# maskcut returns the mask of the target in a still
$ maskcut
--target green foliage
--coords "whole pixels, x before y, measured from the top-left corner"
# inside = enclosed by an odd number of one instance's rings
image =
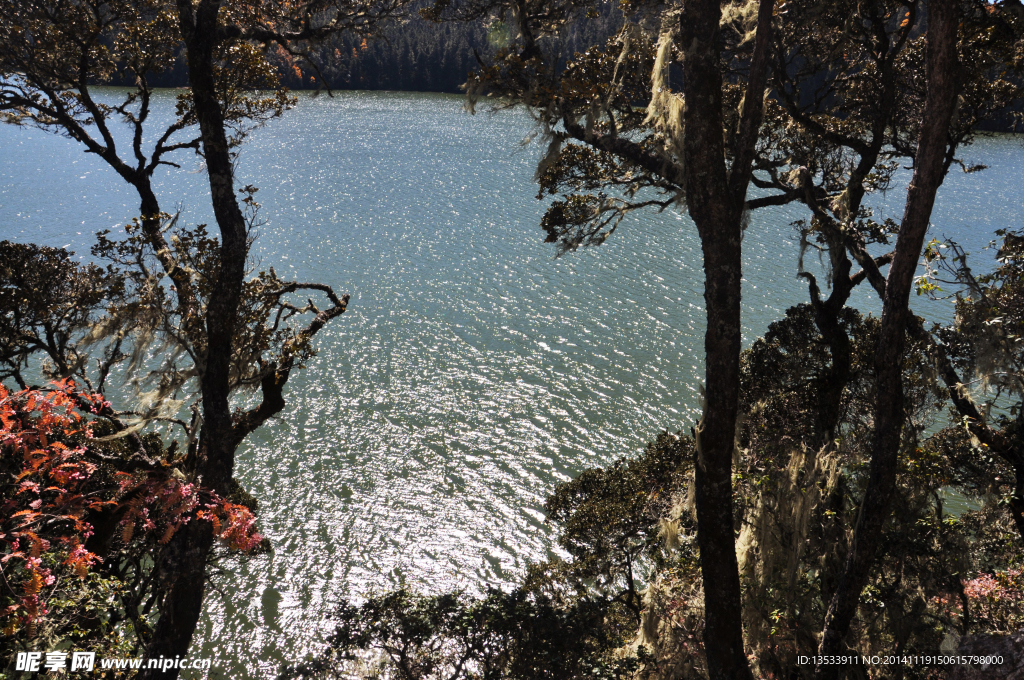
[[[124,291],[124,277],[112,268],[103,269],[93,264],[80,265],[71,260],[71,253],[63,249],[2,241],[0,245],[0,380],[12,378],[23,388],[28,387],[24,373],[29,367],[34,354],[43,354],[48,362],[42,366],[42,377],[50,379],[64,379],[76,372],[86,360],[86,355],[77,348],[76,337],[102,318],[104,309],[109,302],[121,298]]]
[[[482,599],[454,593],[427,597],[402,590],[368,599],[361,607],[344,602],[329,648],[318,659],[292,671],[288,677],[342,677],[357,670],[370,678],[547,678],[537,668],[554,669],[549,677],[603,677],[605,665],[634,678],[703,678],[703,606],[693,521],[689,512],[695,450],[690,438],[662,433],[639,457],[588,470],[554,490],[544,506],[567,556],[530,566],[512,592],[489,591]],[[849,309],[840,310],[838,327],[849,344],[829,342],[819,330],[812,305],[793,307],[742,355],[742,408],[746,415],[739,430],[735,490],[741,577],[744,588],[743,619],[752,662],[763,678],[809,678],[813,667],[797,664],[797,656],[815,654],[819,630],[846,559],[870,460],[878,321]],[[1016,478],[1011,464],[984,448],[958,421],[929,435],[929,424],[944,421],[942,392],[924,346],[911,336],[903,361],[908,426],[904,428],[893,513],[880,541],[878,555],[847,641],[857,654],[934,654],[961,635],[1005,631],[1024,623],[1024,598],[1018,597],[1021,563],[1020,538],[1004,506]],[[994,279],[1009,287],[1018,281],[1009,249]],[[930,678],[936,667],[904,668],[904,678]]]
[[[93,257],[112,263],[108,269],[120,275],[125,291],[120,300],[109,300],[109,315],[93,324],[87,342],[114,336],[134,345],[127,370],[131,376],[143,372],[143,380],[155,383],[156,390],[148,405],[154,414],[163,398],[196,389],[195,381],[207,350],[205,318],[195,310],[207,308],[220,273],[220,244],[203,223],[194,227],[179,225],[176,217],[163,214],[162,219],[179,278],[187,279],[193,300],[189,306],[179,304],[174,284],[153,274],[162,267],[149,237],[144,232],[138,219],[125,226],[126,239],[112,241],[109,230],[99,232],[97,244],[91,249]],[[285,299],[292,291],[272,267],[245,280],[238,308],[231,361],[231,389],[259,387],[268,363],[304,362],[315,354],[308,341],[298,337],[300,332],[288,323],[294,316],[319,312],[313,303],[299,307]],[[254,201],[255,187],[241,189],[250,234],[259,228],[259,204]],[[162,349],[160,365],[146,373],[141,358],[152,342]]]
[[[665,565],[673,557],[665,548],[665,530],[678,534],[680,522],[692,529],[690,515],[682,515],[682,499],[677,496],[692,465],[694,450],[691,438],[661,433],[655,442],[649,444],[644,455],[635,459],[620,459],[608,467],[588,469],[571,481],[558,486],[545,503],[548,520],[559,527],[558,544],[571,556],[569,561],[556,560],[550,565],[560,568],[559,578],[574,584],[579,596],[596,595],[611,600],[619,600],[634,613],[638,624],[641,607],[640,590],[655,570]],[[660,521],[674,514],[675,525],[665,529]],[[686,544],[683,555],[690,560],[695,556],[692,544]],[[543,581],[536,578],[526,580],[534,588],[540,588]]]
[[[455,593],[426,598],[403,590],[372,598],[361,607],[343,603],[329,649],[316,661],[294,670],[292,677],[341,677],[358,666],[371,677],[420,678],[533,678],[528,660],[568,655],[552,646],[566,637],[588,662],[572,658],[579,669],[596,660],[631,659],[633,678],[662,678],[671,668],[678,678],[702,678],[703,612],[693,519],[688,510],[695,450],[690,438],[663,433],[638,457],[587,471],[556,488],[544,506],[567,556],[530,566],[512,593],[490,592],[482,599]],[[813,668],[797,664],[797,656],[815,654],[818,630],[843,567],[857,509],[867,481],[878,321],[844,308],[839,325],[849,342],[849,358],[837,391],[834,350],[818,330],[811,305],[792,308],[742,355],[744,421],[739,431],[735,486],[745,627],[752,660],[763,677],[808,677]],[[1013,474],[1000,459],[985,455],[962,428],[949,427],[925,438],[925,424],[941,417],[935,376],[920,345],[910,339],[903,362],[910,423],[905,429],[893,516],[880,542],[878,558],[848,640],[857,653],[935,654],[946,636],[1001,630],[1024,617],[1024,602],[1005,594],[1019,578],[1019,540],[991,489],[1004,487]],[[954,491],[975,505],[950,514],[944,501]],[[549,677],[601,677],[595,669],[574,675],[560,670]],[[907,669],[905,678],[927,678],[930,668]],[[518,630],[550,631],[533,637],[511,633]],[[545,623],[556,621],[563,631],[557,634]]]
[[[498,634],[492,613],[501,601],[505,615],[523,629],[540,626],[537,615],[571,617],[577,624],[560,626],[593,641],[594,658],[635,658],[634,677],[659,678],[674,667],[682,678],[701,678],[702,613],[693,524],[686,507],[694,454],[691,439],[662,433],[639,458],[588,471],[557,487],[545,506],[567,557],[529,566],[518,589],[473,600],[460,593],[426,598],[401,591],[372,599],[361,608],[345,603],[340,610],[341,623],[328,651],[303,674],[338,672],[361,659],[383,677],[431,678],[449,675],[460,657],[473,658],[457,677],[534,678],[513,662],[536,653],[541,640]],[[812,670],[796,660],[817,650],[816,633],[841,573],[866,478],[874,384],[872,354],[880,324],[845,308],[840,325],[849,340],[850,361],[837,391],[833,349],[817,329],[810,305],[795,306],[742,356],[744,412],[735,477],[741,577],[744,587],[743,620],[756,667],[764,677],[801,677]],[[1019,542],[1004,511],[986,495],[994,479],[1013,477],[1004,462],[985,457],[962,428],[950,427],[924,438],[925,424],[940,416],[937,385],[921,346],[910,340],[903,363],[911,425],[905,429],[894,510],[849,638],[856,653],[935,653],[948,635],[1004,630],[1024,618],[1024,606],[1011,590],[1019,577]],[[943,501],[952,490],[976,505],[950,515]],[[822,430],[823,414],[837,414],[834,428]],[[903,677],[928,677],[929,668],[915,668]],[[574,618],[587,609],[603,611],[599,618]]]
[[[194,136],[197,123],[190,91],[179,92],[175,119],[164,128],[151,152],[142,146],[142,131],[151,111],[152,79],[174,70],[181,48],[177,6],[164,0],[127,1],[121,0],[87,3],[63,0],[53,3],[33,1],[3,4],[0,21],[6,28],[0,36],[0,70],[5,84],[0,96],[0,121],[32,126],[72,137],[112,166],[128,183],[143,184],[162,165],[178,167],[168,156],[182,150],[198,151],[199,139]],[[280,86],[276,68],[268,61],[263,51],[247,41],[220,42],[215,57],[214,77],[231,145],[239,145],[249,130],[281,114],[295,102]],[[94,95],[93,85],[121,81],[130,88],[119,103],[112,104]],[[125,124],[132,134],[131,157],[121,158],[111,128],[118,122]]]
[[[993,401],[1004,393],[1020,399],[1024,392],[1024,235],[1014,231],[1001,230],[996,233],[1003,239],[997,253],[997,266],[991,273],[976,276],[968,266],[966,254],[954,243],[950,253],[936,258],[945,272],[954,276],[956,281],[967,288],[956,300],[957,321],[954,330],[958,348],[963,350],[957,357],[966,371],[983,380],[986,388],[991,391]]]
[[[233,155],[250,130],[281,114],[295,102],[280,82],[268,48],[278,47],[291,57],[308,58],[307,46],[343,32],[371,35],[381,23],[400,17],[406,1],[172,3],[164,1],[33,1],[0,4],[0,121],[33,126],[69,137],[100,158],[137,191],[141,216],[126,229],[128,237],[117,243],[102,234],[93,255],[113,262],[117,281],[97,286],[76,317],[67,310],[79,300],[48,301],[44,283],[4,271],[11,287],[0,313],[21,334],[0,356],[9,367],[5,375],[26,386],[21,370],[36,351],[47,351],[57,368],[46,372],[75,377],[100,390],[116,365],[131,386],[155,389],[117,398],[123,412],[104,400],[93,413],[113,426],[107,441],[122,439],[130,448],[124,457],[91,451],[112,468],[110,507],[96,508],[96,536],[105,557],[117,525],[123,547],[135,547],[140,534],[160,537],[110,558],[104,565],[127,583],[123,612],[151,653],[184,654],[199,617],[195,594],[203,590],[212,534],[234,551],[251,552],[262,547],[250,508],[220,498],[233,493],[234,451],[247,436],[284,407],[283,389],[292,371],[313,354],[309,340],[328,322],[345,311],[348,297],[338,297],[328,285],[281,281],[272,269],[247,280],[246,264],[257,209],[251,185],[234,197]],[[161,210],[152,179],[159,167],[177,167],[182,150],[204,156],[221,240],[208,237],[204,226],[181,230]],[[160,130],[151,129],[152,76],[170,69],[181,52],[188,58],[190,88],[178,95],[173,119]],[[100,276],[99,270],[70,266],[68,256],[41,250],[21,252],[5,242],[3,257],[20,254],[26,266],[54,264],[67,276],[82,281]],[[155,422],[177,425],[184,430],[185,454],[177,455],[178,440],[154,458],[141,431]],[[232,409],[231,395],[241,388],[260,388],[263,399],[250,410]],[[126,79],[132,84],[123,97],[94,96],[93,85]],[[324,293],[330,304],[321,310],[310,298],[299,307],[285,297],[309,289]],[[24,318],[18,302],[29,299],[43,318]],[[158,602],[163,610],[154,631],[147,622]],[[27,561],[41,559],[41,542],[34,540]],[[53,331],[58,339],[33,345],[32,341]],[[38,598],[40,572],[28,580]],[[298,315],[308,322],[296,329],[288,321]],[[19,535],[10,555],[26,550]],[[190,423],[180,417],[184,408],[191,410]]]
[[[358,607],[345,603],[334,613],[338,623],[322,658],[285,672],[281,678],[348,678],[353,669],[361,666],[363,676],[412,680],[439,678],[474,680],[514,679],[519,680],[606,678],[628,678],[639,662],[634,658],[612,658],[607,651],[620,640],[608,639],[609,629],[604,624],[608,608],[592,601],[579,601],[568,607],[555,606],[548,600],[518,590],[508,593],[492,589],[483,598],[473,599],[457,592],[425,598],[402,590],[370,599]]]
[[[864,487],[871,448],[874,360],[878,322],[845,309],[838,318],[849,341],[849,360],[837,393],[835,347],[818,332],[812,307],[799,305],[772,326],[743,356],[744,399],[749,414],[740,437],[741,453],[736,491],[743,529],[739,541],[747,607],[744,617],[749,641],[763,674],[781,678],[796,669],[795,656],[813,654],[819,644],[812,633],[819,628],[842,568]],[[926,437],[927,424],[947,421],[941,410],[944,399],[925,346],[909,337],[903,365],[908,425],[904,430],[892,517],[880,540],[876,561],[848,640],[857,653],[880,653],[898,648],[909,653],[935,653],[947,635],[998,631],[982,593],[991,592],[1020,560],[1020,540],[998,497],[1012,486],[1013,473],[1007,462],[987,451],[958,421]],[[1024,608],[1013,597],[1001,599],[1000,621],[1019,620]],[[837,413],[834,430],[822,431],[823,413]],[[962,499],[954,515],[949,513],[949,495]],[[904,677],[923,677],[921,668]]]

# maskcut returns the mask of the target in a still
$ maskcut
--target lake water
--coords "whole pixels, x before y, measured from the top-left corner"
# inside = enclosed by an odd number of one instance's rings
[[[541,506],[554,485],[592,466],[637,453],[661,430],[689,429],[697,417],[704,322],[700,249],[692,222],[675,212],[629,217],[605,246],[556,259],[538,224],[544,208],[532,179],[539,146],[520,143],[533,127],[525,112],[469,116],[457,96],[384,93],[340,93],[336,97],[302,98],[297,108],[252,135],[239,160],[237,179],[258,186],[266,224],[256,246],[262,267],[273,265],[281,275],[325,282],[353,296],[349,309],[316,338],[319,355],[288,384],[288,408],[247,442],[239,453],[237,477],[261,502],[260,527],[273,541],[275,554],[231,566],[210,592],[194,653],[213,658],[219,678],[273,677],[280,665],[318,650],[335,601],[405,583],[423,591],[508,584],[529,560],[548,556],[553,542]],[[65,246],[85,254],[96,230],[122,225],[138,212],[136,195],[111,171],[69,140],[3,125],[0,129],[0,238]],[[996,228],[1024,227],[1019,181],[1024,155],[1018,139],[1000,136],[981,139],[962,156],[990,167],[984,173],[950,175],[939,196],[932,233],[953,236],[975,251],[990,241]],[[806,300],[806,287],[795,278],[798,247],[792,221],[806,215],[789,208],[756,212],[745,235],[744,330],[748,344],[789,306]],[[164,210],[180,206],[185,220],[212,223],[204,174],[186,157],[183,171],[169,170],[157,179]],[[903,193],[896,190],[873,201],[881,216],[901,216]],[[950,318],[948,305],[914,299],[915,309],[936,320]],[[878,312],[879,305],[866,289],[853,300],[862,310]],[[172,93],[158,97],[157,120],[170,115]]]

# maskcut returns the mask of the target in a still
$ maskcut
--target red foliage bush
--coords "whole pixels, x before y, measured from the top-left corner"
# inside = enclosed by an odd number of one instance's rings
[[[113,509],[121,515],[121,541],[126,547],[139,532],[156,537],[156,544],[166,544],[180,527],[193,520],[209,522],[217,537],[232,549],[245,551],[256,547],[263,538],[255,531],[255,515],[246,507],[223,500],[214,493],[183,480],[166,460],[156,469],[130,473],[118,470],[108,457],[90,456],[90,447],[94,445],[90,416],[110,409],[102,395],[80,392],[71,380],[55,383],[47,392],[28,390],[11,393],[0,383],[0,572],[6,593],[0,601],[0,622],[6,636],[25,625],[30,638],[39,619],[47,614],[46,600],[58,579],[73,574],[82,579],[103,560],[86,548],[86,540],[94,533],[89,514]]]

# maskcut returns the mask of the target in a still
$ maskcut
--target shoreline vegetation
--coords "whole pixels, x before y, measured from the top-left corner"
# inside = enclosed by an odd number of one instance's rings
[[[174,659],[188,656],[216,569],[274,550],[258,529],[260,504],[237,480],[243,443],[289,406],[290,380],[312,360],[325,327],[344,326],[350,297],[322,281],[291,278],[250,256],[264,221],[257,188],[238,175],[237,160],[251,130],[272,123],[296,106],[287,81],[315,85],[332,71],[363,88],[379,73],[437,88],[465,63],[457,37],[469,31],[480,45],[466,90],[528,108],[547,147],[536,168],[537,198],[549,198],[537,232],[559,257],[606,243],[634,213],[686,213],[696,232],[703,283],[704,375],[700,418],[656,437],[639,457],[624,457],[556,486],[544,507],[564,555],[530,565],[511,592],[416,594],[404,589],[338,605],[325,649],[281,675],[305,678],[711,680],[936,680],[949,672],[941,659],[999,647],[1024,625],[1024,225],[1000,229],[996,269],[980,274],[954,239],[925,241],[936,199],[950,171],[979,172],[958,154],[1024,96],[1024,6],[1017,0],[770,0],[600,3],[592,0],[441,0],[426,6],[403,0],[320,0],[222,4],[219,0],[28,0],[0,5],[0,110],[4,122],[48,130],[102,160],[136,195],[139,216],[121,230],[100,232],[85,265],[64,249],[0,241],[0,540],[3,546],[2,645],[11,678],[33,675],[41,652],[70,647],[112,656]],[[781,205],[800,210],[801,257],[794,270],[806,293],[747,348],[742,342],[743,238],[752,213]],[[199,154],[214,219],[211,225],[183,223],[155,176]],[[908,306],[914,293],[942,299],[955,310],[953,323],[928,327]],[[153,116],[153,88],[183,68],[187,82],[170,117]],[[883,193],[903,207],[897,218],[876,215],[867,198]],[[93,83],[129,83],[114,104],[97,97]],[[135,676],[144,680],[176,679],[180,668],[146,666]],[[877,319],[852,307],[861,288],[883,307]],[[954,515],[943,506],[948,489],[967,497],[974,508]],[[853,659],[905,657],[891,673]],[[1006,654],[997,670],[1017,673],[1023,660]],[[804,254],[817,254],[827,266],[808,272]],[[988,663],[974,664],[974,678],[993,677]],[[402,22],[415,9],[435,24]]]

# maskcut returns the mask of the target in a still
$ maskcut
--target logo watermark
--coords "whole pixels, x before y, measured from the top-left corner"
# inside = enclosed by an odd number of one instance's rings
[[[95,652],[86,652],[74,651],[70,653],[58,651],[59,652],[18,652],[15,661],[15,671],[38,672],[43,670],[52,672],[64,670],[72,672],[87,672],[118,669],[157,669],[164,671],[175,669],[186,669],[209,670],[211,666],[211,659],[181,657],[163,657],[151,658],[117,657],[97,658]]]

